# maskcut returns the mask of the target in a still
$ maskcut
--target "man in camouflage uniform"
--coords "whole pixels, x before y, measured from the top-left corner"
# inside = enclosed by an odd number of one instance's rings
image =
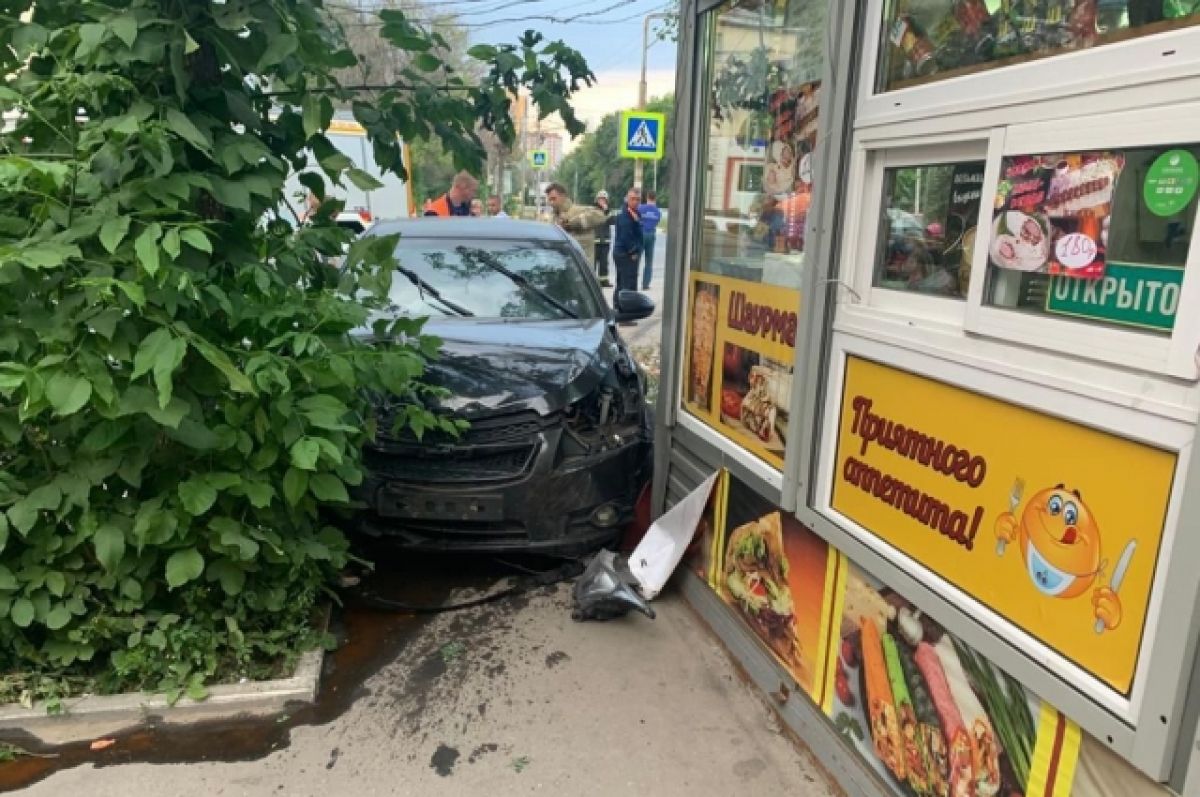
[[[548,202],[553,209],[552,221],[566,231],[578,242],[586,257],[594,252],[595,232],[597,228],[607,223],[607,216],[596,207],[573,203],[566,191],[565,187],[558,183],[552,183],[545,189]]]

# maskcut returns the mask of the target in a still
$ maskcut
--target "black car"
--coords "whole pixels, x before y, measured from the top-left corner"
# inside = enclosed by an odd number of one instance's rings
[[[369,505],[361,526],[370,535],[388,537],[409,547],[430,550],[524,551],[567,555],[581,553],[612,542],[632,517],[634,504],[651,470],[651,413],[645,402],[644,378],[617,331],[617,321],[649,316],[655,306],[647,297],[630,291],[621,295],[622,314],[611,311],[581,249],[562,230],[549,224],[502,219],[425,219],[378,223],[367,232],[370,237],[401,233],[396,255],[400,266],[389,295],[398,313],[429,318],[424,330],[445,341],[440,356],[428,366],[427,379],[450,392],[439,408],[470,423],[460,438],[390,435],[392,406],[380,406],[379,436],[364,452],[368,475],[360,496]]]

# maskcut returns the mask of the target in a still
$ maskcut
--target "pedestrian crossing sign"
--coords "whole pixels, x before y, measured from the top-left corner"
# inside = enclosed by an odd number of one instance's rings
[[[548,162],[548,154],[546,150],[537,149],[530,152],[530,159],[532,166],[539,168],[543,168],[547,166]]]
[[[620,152],[621,157],[639,159],[662,160],[665,150],[665,114],[642,111],[626,111],[621,114],[620,133],[621,131]]]

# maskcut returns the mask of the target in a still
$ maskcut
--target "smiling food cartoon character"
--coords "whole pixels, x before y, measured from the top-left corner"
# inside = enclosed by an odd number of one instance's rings
[[[998,552],[1002,555],[1006,544],[1017,542],[1029,576],[1036,589],[1047,597],[1069,599],[1082,595],[1097,583],[1106,564],[1102,558],[1101,535],[1098,523],[1078,490],[1068,490],[1060,484],[1053,488],[1045,489],[1032,496],[1019,516],[1015,515],[1017,500],[1012,511],[1003,513],[996,519],[995,532],[999,541]],[[1128,564],[1125,556],[1109,586],[1097,586],[1091,596],[1098,630],[1115,628],[1120,624],[1122,615],[1121,603],[1116,590]]]

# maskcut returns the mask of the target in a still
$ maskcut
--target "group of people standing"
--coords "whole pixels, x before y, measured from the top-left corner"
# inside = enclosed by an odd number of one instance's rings
[[[657,207],[655,191],[647,191],[644,202],[640,188],[629,188],[622,207],[614,211],[610,210],[607,190],[598,191],[592,206],[574,203],[560,183],[551,183],[546,189],[547,199],[554,212],[553,221],[574,237],[585,253],[592,252],[597,273],[603,287],[614,287],[613,306],[617,306],[617,298],[622,290],[637,291],[639,263],[642,263],[642,291],[650,288],[657,228],[661,220],[661,210]],[[612,286],[607,276],[610,253],[616,274],[616,285]]]
[[[552,221],[574,237],[585,253],[591,253],[594,258],[594,267],[603,287],[614,287],[613,306],[617,307],[620,291],[637,291],[639,264],[641,264],[641,290],[649,290],[651,283],[657,231],[662,215],[654,190],[646,192],[645,201],[638,187],[628,189],[623,207],[610,211],[608,193],[604,189],[598,192],[592,205],[576,204],[561,183],[554,182],[545,189],[547,200],[553,211]],[[424,216],[463,217],[484,215],[483,203],[475,197],[479,186],[478,179],[464,171],[456,175],[446,193],[425,203]],[[505,218],[499,195],[490,195],[487,200],[487,216]],[[616,286],[608,281],[608,268],[610,255],[616,271]]]
[[[483,202],[476,197],[479,185],[479,181],[466,171],[461,171],[454,178],[448,191],[440,197],[427,199],[423,209],[423,216],[460,217],[481,217],[485,215]],[[502,207],[501,198],[497,193],[487,197],[486,217],[508,218]]]

